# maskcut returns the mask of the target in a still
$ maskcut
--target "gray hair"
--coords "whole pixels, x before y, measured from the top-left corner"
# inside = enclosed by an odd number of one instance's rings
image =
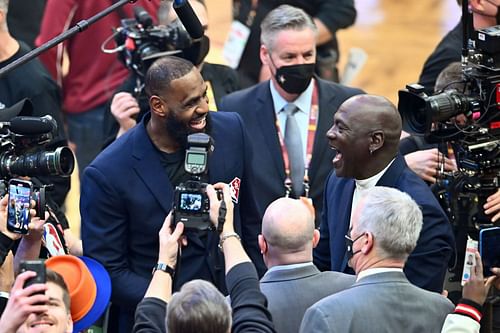
[[[167,307],[166,322],[167,332],[172,333],[210,333],[229,332],[232,324],[231,309],[226,299],[216,288],[213,284],[203,280],[192,280],[182,286],[181,290],[173,295]]]
[[[317,31],[317,28],[312,19],[306,12],[301,9],[288,5],[281,5],[268,13],[261,24],[261,43],[265,45],[268,49],[272,49],[276,35],[283,30],[296,30],[298,31],[306,29],[311,29],[316,35]]]
[[[0,0],[0,10],[1,10],[6,14],[7,14],[9,5],[9,0]]]
[[[376,247],[384,257],[401,260],[406,260],[410,253],[414,250],[422,228],[423,218],[421,210],[417,203],[407,194],[396,189],[387,187],[376,186],[368,190],[362,192],[361,209],[357,223],[357,233],[366,232],[371,232],[374,237]]]

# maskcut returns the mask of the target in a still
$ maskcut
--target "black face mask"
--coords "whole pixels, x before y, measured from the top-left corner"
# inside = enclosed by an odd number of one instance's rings
[[[346,256],[349,261],[355,254],[356,254],[362,251],[360,250],[353,252],[353,246],[356,241],[365,235],[364,233],[363,233],[353,240],[349,237],[347,235],[345,236],[346,250]]]
[[[314,62],[310,64],[301,64],[295,65],[283,66],[277,69],[275,75],[274,75],[277,82],[285,91],[291,94],[300,94],[305,91],[311,81],[314,73],[315,66]]]

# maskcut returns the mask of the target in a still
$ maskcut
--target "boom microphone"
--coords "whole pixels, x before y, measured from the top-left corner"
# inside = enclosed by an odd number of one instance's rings
[[[14,118],[10,120],[10,127],[11,131],[17,134],[22,135],[39,135],[51,132],[57,130],[57,125],[52,117],[48,115],[42,117],[35,117],[19,116]]]
[[[174,10],[190,36],[195,41],[201,38],[204,34],[204,30],[199,20],[191,6],[187,0],[175,0],[173,6]]]

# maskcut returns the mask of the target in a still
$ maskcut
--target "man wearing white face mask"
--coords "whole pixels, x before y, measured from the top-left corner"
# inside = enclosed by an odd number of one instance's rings
[[[246,127],[251,135],[255,154],[252,162],[256,180],[253,184],[258,198],[259,213],[263,215],[265,209],[273,201],[287,194],[294,197],[307,196],[313,199],[317,218],[321,217],[322,198],[324,181],[331,169],[331,161],[334,153],[328,147],[325,136],[334,113],[342,102],[351,96],[363,93],[362,91],[326,81],[314,76],[314,70],[316,59],[316,42],[317,28],[310,17],[303,10],[287,5],[282,5],[271,11],[262,23],[260,57],[263,64],[269,66],[272,75],[271,79],[244,90],[228,95],[222,99],[220,110],[235,111],[241,115]]]

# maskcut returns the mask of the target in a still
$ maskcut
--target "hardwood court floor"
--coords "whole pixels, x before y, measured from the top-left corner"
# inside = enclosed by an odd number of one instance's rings
[[[357,77],[352,81],[351,85],[364,89],[366,92],[385,96],[397,104],[397,93],[398,89],[404,88],[406,84],[416,82],[426,57],[431,53],[435,46],[445,33],[455,26],[460,16],[460,10],[455,0],[356,0],[356,6],[358,13],[357,20],[354,26],[338,33],[341,51],[340,69],[342,75],[342,70],[347,59],[348,50],[355,47],[364,49],[368,56],[366,63]],[[206,0],[210,23],[208,33],[211,40],[211,50],[208,58],[209,62],[222,63],[221,49],[231,22],[231,0]],[[79,188],[77,177],[73,176],[72,191],[67,201],[67,212],[72,226],[79,235],[78,187]]]

